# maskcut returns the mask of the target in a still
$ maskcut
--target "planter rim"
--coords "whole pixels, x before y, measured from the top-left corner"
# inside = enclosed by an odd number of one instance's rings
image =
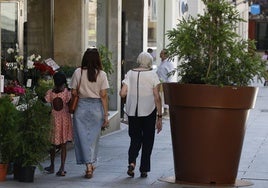
[[[221,86],[217,85],[205,84],[199,84],[187,83],[171,82],[162,82],[163,85],[180,85],[186,87],[200,87],[204,86],[211,87],[224,88],[228,87],[227,88],[237,89],[235,88],[257,88],[259,87],[253,86],[237,86],[233,85],[235,86],[225,85]]]
[[[258,91],[258,87],[248,86],[221,86],[202,84],[183,84],[173,82],[175,83],[163,83],[163,87],[165,99],[165,103],[171,106],[198,107],[202,108],[203,107],[219,108],[240,109],[249,109],[254,108],[257,95]]]

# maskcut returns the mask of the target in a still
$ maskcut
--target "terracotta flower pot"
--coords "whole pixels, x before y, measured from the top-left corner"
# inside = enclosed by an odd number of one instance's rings
[[[207,85],[188,84],[164,83],[163,86],[165,98],[165,102],[169,105],[172,142],[173,146],[174,164],[175,175],[176,181],[203,184],[235,184],[245,132],[245,125],[249,111],[254,106],[258,89],[254,87],[222,87]]]
[[[8,166],[8,164],[4,164],[0,163],[0,181],[5,181],[6,179],[7,172]]]

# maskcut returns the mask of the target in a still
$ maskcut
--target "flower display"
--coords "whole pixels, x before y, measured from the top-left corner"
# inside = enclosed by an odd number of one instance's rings
[[[35,69],[40,72],[41,76],[44,75],[50,75],[52,76],[55,72],[51,67],[46,64],[42,62],[35,62],[34,65]]]
[[[21,55],[19,55],[19,51],[18,44],[16,44],[16,49],[10,48],[7,49],[7,57],[5,59],[5,66],[7,70],[23,70],[24,66],[23,65],[23,61],[24,57]]]
[[[39,79],[47,79],[54,75],[55,71],[52,66],[48,65],[46,61],[42,59],[41,55],[37,53],[30,55],[26,58],[19,55],[19,49],[17,43],[15,48],[8,48],[4,56],[2,67],[3,72],[2,72],[5,77],[4,89],[4,93],[14,96],[20,96],[25,94],[25,88],[35,89],[38,85]]]
[[[38,54],[33,54],[29,56],[27,62],[27,67],[26,65],[27,69],[34,69],[35,68],[34,63],[37,62],[41,61],[41,56]]]
[[[11,54],[15,52],[13,48],[8,48],[7,51],[8,54]]]
[[[4,86],[4,92],[8,94],[12,94],[20,96],[20,95],[24,95],[26,91],[25,88],[20,85],[19,84],[17,81],[10,81],[10,83],[8,85]]]
[[[33,54],[28,57],[27,65],[27,69],[35,69],[41,76],[44,75],[52,75],[56,72],[53,69],[41,60],[41,56],[37,54]]]
[[[37,54],[32,54],[29,58],[29,60],[34,62],[39,61],[41,60],[41,56],[39,54],[35,55]]]

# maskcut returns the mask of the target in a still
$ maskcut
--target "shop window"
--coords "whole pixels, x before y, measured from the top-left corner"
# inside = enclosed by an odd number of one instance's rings
[[[18,3],[14,2],[2,2],[3,3],[0,3],[1,10],[0,8],[1,18],[1,25],[0,23],[1,29],[1,59],[6,59],[10,58],[7,56],[9,56],[7,52],[8,48],[12,48],[15,49],[17,44],[19,43],[18,38]]]

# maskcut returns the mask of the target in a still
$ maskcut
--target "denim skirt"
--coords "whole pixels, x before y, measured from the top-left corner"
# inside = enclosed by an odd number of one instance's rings
[[[73,116],[74,139],[75,152],[77,164],[82,164],[95,163],[97,159],[98,147],[100,136],[101,131],[101,127],[104,121],[103,117],[104,113],[102,103],[100,99],[92,98],[80,98],[78,104],[77,108]]]

